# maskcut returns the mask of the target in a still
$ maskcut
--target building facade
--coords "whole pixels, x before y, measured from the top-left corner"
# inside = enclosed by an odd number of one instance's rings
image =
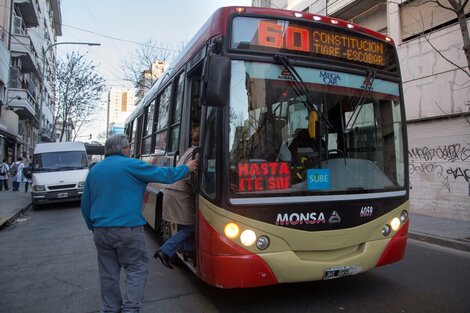
[[[383,0],[275,0],[271,1],[253,0],[253,6],[287,9],[331,16],[357,23],[393,38],[397,46],[401,69],[408,126],[408,148],[410,164],[409,168],[411,189],[410,194],[411,207],[414,213],[438,217],[470,221],[470,72],[463,48],[464,41],[456,13],[436,5],[436,1],[412,0],[387,1]],[[464,9],[466,26],[470,29],[470,1]],[[439,0],[443,4],[450,7],[449,0]]]
[[[166,61],[160,61],[156,60],[152,65],[151,69],[144,70],[141,74],[139,81],[136,85],[137,89],[135,96],[138,99],[142,99],[145,94],[158,79],[167,69],[169,65]]]
[[[135,99],[134,95],[135,91],[132,89],[120,87],[112,87],[108,93],[107,118],[107,132],[108,136],[119,133],[124,133],[124,124],[126,119],[135,107]]]
[[[0,132],[0,159],[13,160],[18,157],[31,158],[36,141],[50,141],[53,137],[53,115],[54,95],[52,86],[56,51],[49,48],[56,43],[57,37],[61,35],[61,16],[59,0],[0,0],[0,24],[1,28],[0,57],[0,99],[1,103]],[[44,89],[42,104],[41,108],[41,93]]]

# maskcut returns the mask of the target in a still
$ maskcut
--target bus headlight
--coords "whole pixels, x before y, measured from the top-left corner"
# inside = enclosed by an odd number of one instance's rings
[[[33,191],[45,191],[45,186],[43,185],[34,185],[33,187]]]
[[[263,235],[259,237],[256,243],[257,248],[261,250],[264,250],[268,248],[270,242],[268,237]]]
[[[391,231],[391,227],[387,224],[385,224],[382,230],[382,234],[385,236],[388,236],[389,235]]]
[[[224,228],[224,233],[226,237],[233,239],[237,238],[239,234],[239,230],[240,232],[238,225],[234,223],[228,223]]]
[[[408,212],[405,210],[403,210],[400,215],[400,219],[401,223],[405,223],[405,222],[408,218]]]
[[[256,235],[254,231],[250,230],[246,230],[242,232],[240,238],[241,243],[246,246],[251,246],[255,243],[256,239]]]
[[[391,227],[393,231],[397,231],[400,227],[401,223],[400,224],[400,219],[396,217],[392,219],[391,223]]]

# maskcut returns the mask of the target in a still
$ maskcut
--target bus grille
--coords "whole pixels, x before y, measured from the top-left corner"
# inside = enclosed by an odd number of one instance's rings
[[[72,188],[73,188],[77,185],[73,184],[70,184],[66,185],[61,185],[49,186],[48,188],[51,190],[65,189]]]

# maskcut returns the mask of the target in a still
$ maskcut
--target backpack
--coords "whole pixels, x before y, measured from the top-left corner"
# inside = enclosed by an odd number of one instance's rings
[[[15,162],[11,165],[10,170],[10,175],[12,176],[16,176],[18,168],[18,164]]]
[[[29,167],[24,167],[23,170],[23,175],[24,177],[29,179],[32,178],[32,168],[28,166]]]
[[[0,176],[5,176],[7,174],[5,166],[5,164],[2,164],[1,168],[0,169]]]

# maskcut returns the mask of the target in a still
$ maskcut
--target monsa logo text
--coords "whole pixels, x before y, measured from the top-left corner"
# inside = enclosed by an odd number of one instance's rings
[[[276,225],[282,225],[282,226],[286,225],[309,224],[313,224],[326,223],[325,217],[323,212],[320,212],[317,217],[317,212],[311,212],[309,213],[294,213],[290,214],[284,213],[285,214],[279,213],[277,216]]]

